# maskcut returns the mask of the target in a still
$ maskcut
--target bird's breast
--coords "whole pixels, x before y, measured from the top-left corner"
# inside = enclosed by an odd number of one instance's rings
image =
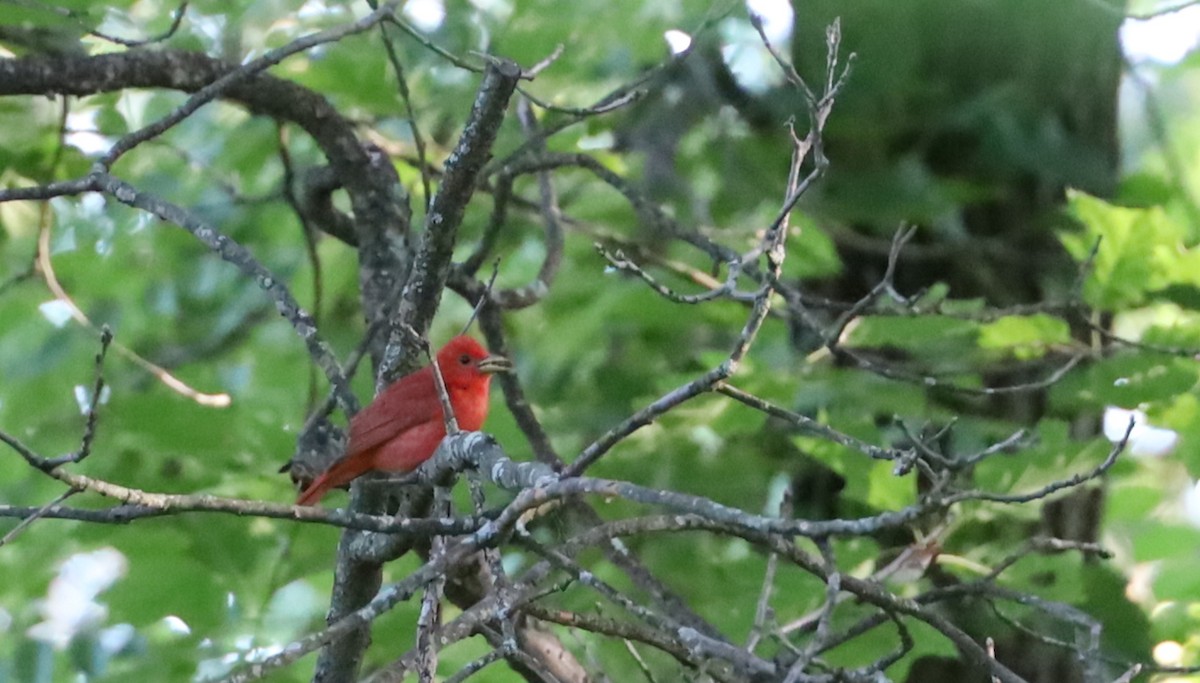
[[[488,397],[486,384],[482,391],[474,390],[458,391],[451,394],[451,402],[459,428],[465,431],[476,431],[482,428],[488,412]]]

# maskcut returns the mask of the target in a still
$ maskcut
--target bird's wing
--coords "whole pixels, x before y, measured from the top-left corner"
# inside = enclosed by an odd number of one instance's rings
[[[418,425],[442,419],[440,404],[433,381],[432,369],[428,366],[402,378],[388,387],[367,407],[355,415],[350,424],[350,438],[346,457],[373,449]]]

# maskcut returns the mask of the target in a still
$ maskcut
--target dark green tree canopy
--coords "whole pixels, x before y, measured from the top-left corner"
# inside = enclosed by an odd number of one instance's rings
[[[738,3],[381,2],[0,0],[0,634],[0,680],[326,681],[1128,681],[1154,673],[1196,674],[1195,540],[1200,324],[1190,143],[1195,121],[1180,104],[1197,60],[1156,67],[1126,62],[1117,36],[1127,9],[1117,0]],[[485,431],[452,433],[415,473],[370,473],[315,507],[292,505],[297,489],[344,455],[348,422],[382,390],[463,329],[516,366],[494,379]],[[1127,119],[1117,105],[1123,74],[1145,108]]]

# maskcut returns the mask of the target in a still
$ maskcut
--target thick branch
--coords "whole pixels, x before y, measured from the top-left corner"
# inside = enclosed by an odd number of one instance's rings
[[[427,330],[437,309],[448,275],[457,234],[467,205],[475,190],[480,171],[489,158],[510,98],[521,75],[520,68],[513,62],[506,60],[494,60],[489,62],[469,119],[454,151],[446,162],[444,176],[425,223],[425,233],[403,296],[403,306],[409,310],[401,318],[422,334]]]
[[[388,234],[398,232],[402,239],[408,234],[410,214],[395,171],[386,155],[358,140],[354,127],[326,98],[298,85],[263,72],[238,66],[200,53],[170,50],[132,50],[121,53],[87,56],[44,56],[0,60],[0,96],[54,94],[83,96],[132,88],[156,88],[197,92],[236,72],[239,77],[223,82],[218,93],[223,99],[238,102],[254,113],[296,123],[315,140],[350,197],[360,251],[363,297],[370,321],[384,316],[384,305],[390,301],[402,274],[406,272],[388,241]],[[34,187],[0,193],[0,198],[39,198],[67,193],[65,187],[52,192]]]
[[[454,152],[446,164],[445,176],[428,214],[422,243],[409,271],[397,267],[388,271],[393,277],[408,272],[403,297],[396,317],[399,323],[384,352],[379,373],[381,378],[390,377],[392,368],[411,369],[415,364],[417,345],[403,342],[403,332],[415,330],[423,337],[440,302],[441,292],[445,285],[457,232],[481,168],[489,155],[520,72],[514,62],[497,60],[488,66],[470,118]],[[361,608],[373,598],[381,583],[380,564],[362,549],[371,543],[355,532],[346,532],[339,546],[334,588],[328,619],[332,623]],[[369,639],[369,623],[364,623],[345,632],[322,652],[318,662],[317,679],[329,683],[354,680]],[[392,310],[390,291],[384,296],[373,296],[364,285],[363,299],[370,321],[378,320]],[[383,499],[358,491],[352,504],[356,511],[375,511]],[[364,278],[373,265],[367,260],[381,255],[378,250],[360,239],[360,257]],[[414,510],[402,506],[402,514],[414,515]]]

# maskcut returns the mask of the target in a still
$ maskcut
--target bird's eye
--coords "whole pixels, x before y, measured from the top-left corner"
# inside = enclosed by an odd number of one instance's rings
[[[459,358],[460,364],[465,366],[470,364],[472,359],[468,354],[462,354]]]

